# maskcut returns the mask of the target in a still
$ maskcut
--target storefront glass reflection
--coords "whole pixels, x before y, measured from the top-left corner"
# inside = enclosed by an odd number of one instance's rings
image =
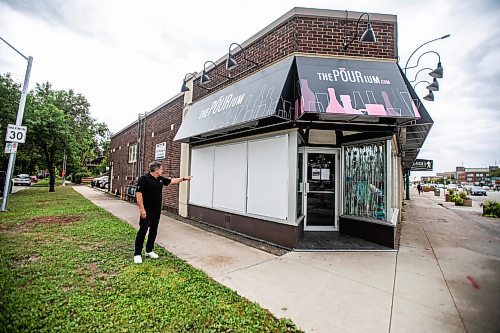
[[[344,214],[378,219],[382,220],[386,220],[386,163],[385,142],[377,142],[373,143],[366,143],[346,146],[344,160],[345,160],[344,171],[345,178],[344,197]]]

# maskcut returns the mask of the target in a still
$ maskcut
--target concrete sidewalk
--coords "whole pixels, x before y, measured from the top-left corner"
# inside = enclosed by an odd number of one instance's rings
[[[401,244],[399,252],[290,252],[282,256],[276,256],[208,232],[165,216],[161,217],[157,243],[175,255],[207,273],[210,277],[270,311],[276,316],[289,318],[299,327],[307,332],[500,332],[500,326],[496,316],[499,305],[499,266],[498,237],[485,235],[481,230],[469,230],[462,218],[438,204],[428,195],[414,197],[404,208],[406,220],[402,224]],[[84,186],[74,186],[75,190],[93,202],[138,228],[138,211],[137,206]],[[494,242],[493,255],[463,248],[463,238],[469,239],[473,245],[482,248],[471,236],[485,239],[477,242]],[[131,264],[134,247],[131,243]]]

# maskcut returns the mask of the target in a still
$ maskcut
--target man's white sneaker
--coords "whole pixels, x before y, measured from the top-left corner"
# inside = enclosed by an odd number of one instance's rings
[[[147,252],[146,255],[153,259],[158,259],[159,257],[159,255],[152,251],[153,252]]]
[[[142,256],[140,255],[135,255],[134,258],[134,263],[137,264],[142,264]]]

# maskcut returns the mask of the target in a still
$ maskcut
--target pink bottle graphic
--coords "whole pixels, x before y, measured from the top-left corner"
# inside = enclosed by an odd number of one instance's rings
[[[349,114],[363,114],[362,112],[352,107],[351,96],[349,95],[340,95],[340,99],[341,99],[344,111]]]
[[[301,106],[302,112],[317,112],[316,107],[316,100],[314,92],[309,88],[308,82],[305,78],[300,80],[301,86]]]
[[[330,102],[326,110],[327,113],[346,113],[346,112],[342,106],[338,101],[336,97],[335,90],[334,88],[328,88],[328,90],[330,98]]]

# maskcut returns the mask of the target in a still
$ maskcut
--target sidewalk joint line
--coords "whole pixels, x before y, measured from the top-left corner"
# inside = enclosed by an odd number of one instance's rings
[[[467,328],[466,328],[464,320],[462,316],[451,291],[440,264],[433,247],[428,236],[426,231],[421,221],[419,219],[419,222],[426,238],[432,251],[434,257],[439,268],[444,281],[451,297],[458,314],[464,328],[465,332],[467,332]]]
[[[243,270],[260,265],[261,264],[266,263],[270,261],[275,260],[279,258],[277,255],[276,257],[267,259],[263,261],[247,266],[231,271],[228,272],[221,276],[223,277],[236,272]]]
[[[389,328],[388,332],[390,333],[391,332],[392,324],[393,310],[394,306],[395,290],[397,274],[398,259],[399,251],[396,254],[395,265],[394,272],[393,287],[391,303],[390,319],[389,324]],[[402,223],[400,227],[401,229],[402,227]]]

